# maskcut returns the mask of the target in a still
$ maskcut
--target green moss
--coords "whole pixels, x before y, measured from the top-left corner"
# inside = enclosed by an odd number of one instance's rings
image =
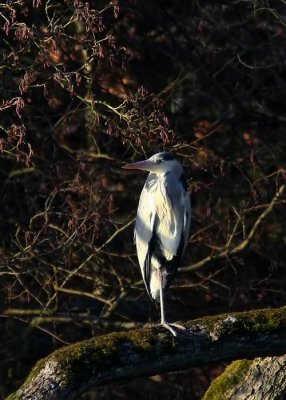
[[[154,333],[150,328],[145,328],[143,331],[137,330],[130,333],[129,339],[134,347],[140,351],[145,352],[149,352],[150,351],[155,340]]]
[[[92,371],[97,370],[101,372],[107,371],[120,363],[121,358],[125,356],[126,346],[132,346],[137,352],[150,352],[157,341],[158,343],[158,338],[154,332],[148,328],[142,330],[126,333],[113,333],[93,338],[89,340],[71,345],[61,349],[54,353],[54,358],[60,365],[60,369],[63,373],[63,377],[66,382],[72,382],[81,381],[89,377]],[[173,346],[169,341],[168,345],[162,346],[162,351],[170,351]]]
[[[156,347],[156,357],[166,354],[172,353],[176,351],[177,345],[175,338],[167,333],[157,334],[155,329],[145,328],[144,329],[126,333],[113,333],[93,338],[89,340],[71,345],[61,349],[54,353],[53,357],[60,365],[60,369],[63,374],[64,381],[69,382],[74,382],[81,381],[89,377],[92,371],[97,370],[101,372],[107,371],[121,363],[121,359],[125,357],[127,348],[134,348],[136,353],[149,353]]]
[[[193,325],[205,326],[209,331],[211,336],[216,340],[228,336],[237,334],[248,333],[252,335],[257,335],[257,333],[266,331],[270,332],[274,330],[285,329],[286,327],[286,307],[283,307],[276,310],[258,310],[228,314],[223,314],[216,316],[203,318],[192,321]]]
[[[149,328],[145,328],[144,331],[137,331],[131,332],[129,338],[131,342],[138,352],[139,351],[148,352],[154,349],[154,345],[156,345],[156,355],[165,354],[169,354],[174,352],[177,348],[177,340],[171,335],[167,331],[160,333],[156,332],[156,330]]]
[[[17,393],[18,392],[14,393],[13,393],[6,398],[6,400],[21,400],[21,399]]]
[[[54,353],[54,359],[60,364],[64,379],[67,382],[76,381],[84,379],[89,376],[91,370],[97,369],[103,372],[111,367],[120,356],[119,352],[120,344],[124,338],[124,334],[116,333],[98,337],[82,342],[76,343],[61,349]]]
[[[47,358],[46,358],[39,360],[35,365],[26,379],[24,383],[21,388],[22,389],[23,389],[28,386],[33,379],[38,375],[42,368],[43,369],[44,368],[46,364]],[[22,399],[22,395],[18,391],[8,396],[6,400],[20,400]]]
[[[38,375],[42,368],[43,369],[45,367],[46,363],[46,359],[44,358],[45,359],[40,359],[35,365],[28,376],[25,381],[25,385],[27,385]]]
[[[240,383],[249,370],[252,363],[252,360],[240,360],[232,362],[219,377],[214,380],[209,388],[205,394],[202,400],[223,400],[229,397],[229,392],[232,388]]]

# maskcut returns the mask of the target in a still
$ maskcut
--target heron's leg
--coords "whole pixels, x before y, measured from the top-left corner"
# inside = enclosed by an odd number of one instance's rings
[[[161,320],[161,325],[168,329],[173,335],[173,336],[177,336],[176,331],[166,322],[165,317],[164,303],[163,288],[163,277],[161,269],[159,269],[160,281],[160,302]]]

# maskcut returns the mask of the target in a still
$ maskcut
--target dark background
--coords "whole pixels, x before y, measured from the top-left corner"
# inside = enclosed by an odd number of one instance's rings
[[[278,307],[285,304],[286,252],[285,198],[281,197],[267,218],[263,216],[275,194],[285,182],[286,132],[285,96],[286,92],[286,6],[284,1],[138,1],[21,1],[11,1],[1,6],[0,87],[0,313],[0,385],[2,398],[19,386],[37,360],[60,346],[107,332],[137,328],[147,322],[158,322],[160,312],[149,300],[141,279],[133,241],[133,222],[145,174],[120,170],[124,163],[142,159],[162,150],[173,151],[184,164],[193,206],[191,235],[182,266],[189,269],[179,272],[168,293],[167,314],[169,321],[193,319],[200,316],[265,307]],[[192,370],[106,385],[81,399],[135,398],[140,399],[200,399],[214,377],[223,371],[225,365],[219,364]],[[258,225],[253,238],[233,254],[232,250],[245,241],[256,221]],[[210,261],[203,261],[209,254],[215,257]]]

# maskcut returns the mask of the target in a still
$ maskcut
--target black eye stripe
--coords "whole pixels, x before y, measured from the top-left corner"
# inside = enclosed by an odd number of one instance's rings
[[[162,157],[165,161],[175,160],[174,159],[174,155],[171,153],[164,153]]]
[[[154,162],[158,164],[167,161],[171,161],[176,159],[172,153],[165,152],[167,153],[160,153],[154,156]]]

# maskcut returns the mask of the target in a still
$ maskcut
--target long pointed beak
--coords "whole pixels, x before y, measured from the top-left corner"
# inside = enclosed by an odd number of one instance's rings
[[[121,167],[124,169],[143,170],[149,171],[153,171],[156,164],[153,162],[149,160],[144,160],[138,162],[127,164]]]

